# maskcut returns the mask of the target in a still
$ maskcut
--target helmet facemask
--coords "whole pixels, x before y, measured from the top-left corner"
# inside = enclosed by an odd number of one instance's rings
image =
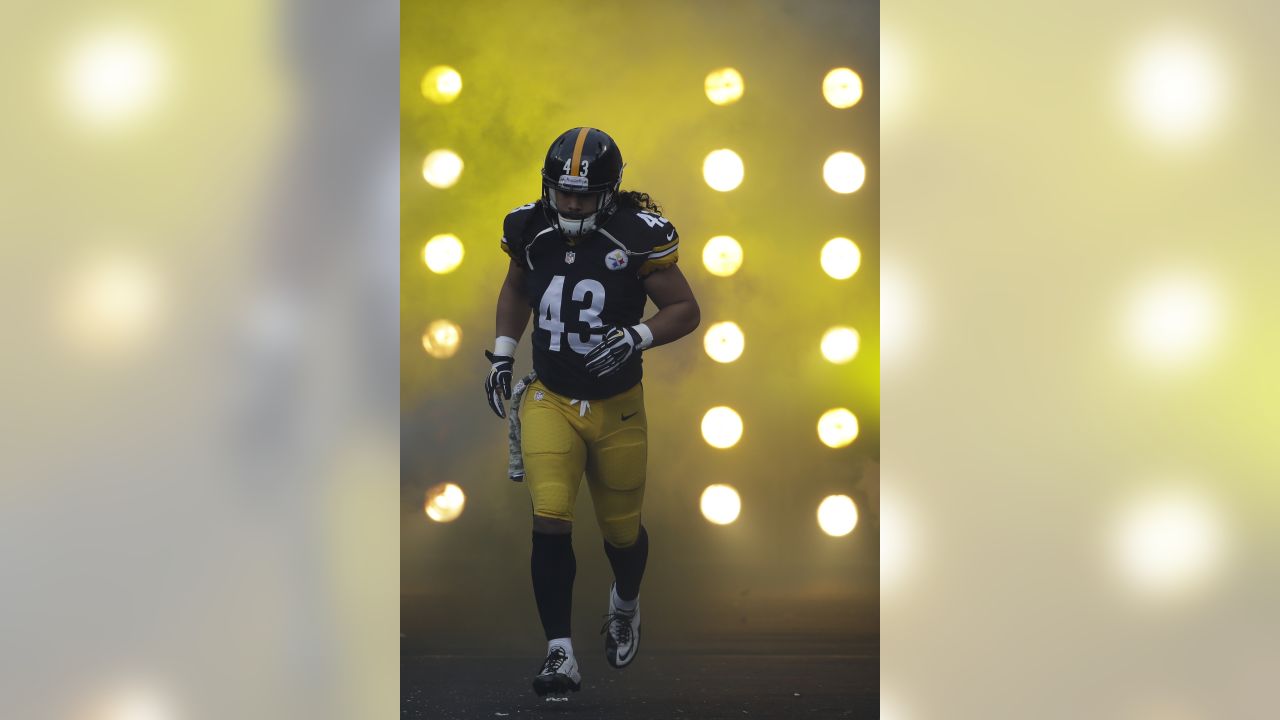
[[[576,239],[587,235],[596,229],[611,213],[617,196],[613,189],[606,190],[602,192],[586,193],[579,192],[573,194],[590,196],[591,200],[585,204],[589,209],[577,212],[562,208],[557,201],[557,191],[568,192],[562,188],[546,187],[544,191],[544,197],[549,207],[555,212],[560,230],[568,237]]]

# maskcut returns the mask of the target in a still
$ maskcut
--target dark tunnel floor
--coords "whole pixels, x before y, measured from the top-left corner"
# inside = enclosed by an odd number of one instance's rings
[[[661,649],[649,653],[642,647],[636,661],[622,672],[607,666],[602,649],[594,644],[575,647],[582,677],[582,690],[559,702],[537,698],[530,686],[541,660],[535,647],[528,657],[436,655],[404,655],[401,662],[401,718],[437,719],[567,717],[618,720],[661,718],[878,718],[879,672],[878,637],[841,642],[837,652],[813,652],[821,643],[816,638],[762,639],[750,643],[751,651],[709,654]]]
[[[728,567],[723,563],[692,563],[673,550],[666,555],[651,555],[642,602],[645,617],[637,659],[623,671],[607,665],[600,630],[611,578],[602,553],[580,552],[573,609],[573,639],[584,686],[563,702],[546,702],[530,686],[547,648],[528,581],[527,559],[513,556],[509,567],[478,562],[433,570],[423,577],[447,578],[449,582],[422,582],[401,592],[401,716],[406,719],[523,718],[560,716],[607,720],[687,718],[877,718],[879,714],[879,596],[874,564],[842,556],[843,569],[800,563]]]

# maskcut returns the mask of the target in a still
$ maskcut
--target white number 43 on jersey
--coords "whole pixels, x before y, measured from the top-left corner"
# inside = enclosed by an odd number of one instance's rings
[[[637,216],[647,224],[651,228],[664,226],[669,222],[667,218],[661,216],[657,216],[650,213],[642,212],[638,212]]]

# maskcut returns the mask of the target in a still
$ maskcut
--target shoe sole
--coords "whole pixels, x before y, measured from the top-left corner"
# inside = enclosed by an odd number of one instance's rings
[[[550,694],[563,694],[570,691],[577,692],[581,690],[581,683],[573,681],[569,676],[557,673],[549,676],[536,676],[533,681],[533,689],[540,698]]]

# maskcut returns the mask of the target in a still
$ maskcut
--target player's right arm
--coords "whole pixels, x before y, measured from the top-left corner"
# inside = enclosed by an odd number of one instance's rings
[[[497,304],[496,321],[496,336],[501,337],[508,337],[518,341],[527,327],[531,316],[531,303],[526,290],[526,271],[513,260],[509,264],[508,271],[500,290]]]
[[[485,383],[486,399],[493,412],[501,418],[506,418],[506,411],[502,401],[511,397],[515,349],[527,326],[532,313],[530,300],[526,288],[526,249],[524,245],[524,230],[537,204],[530,203],[514,209],[505,216],[500,247],[510,259],[507,273],[499,292],[496,313],[496,334],[493,352],[486,351],[486,357],[491,361],[491,369]]]

